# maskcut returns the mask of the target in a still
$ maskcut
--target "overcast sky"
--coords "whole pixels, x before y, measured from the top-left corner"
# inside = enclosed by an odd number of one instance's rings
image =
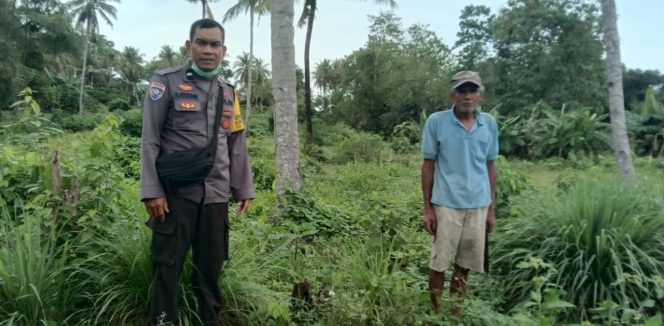
[[[100,21],[100,31],[121,50],[126,46],[133,46],[138,48],[146,60],[150,60],[158,54],[162,45],[181,46],[187,38],[190,24],[201,16],[201,6],[184,0],[122,0],[121,4],[115,4],[117,11],[117,19],[111,27]],[[311,56],[312,68],[319,60],[340,58],[363,46],[367,40],[369,23],[368,15],[376,15],[390,8],[377,5],[373,1],[345,0],[318,0],[318,9],[312,39]],[[618,27],[621,38],[622,59],[628,68],[655,69],[664,72],[664,18],[664,0],[617,0]],[[450,48],[456,40],[460,13],[463,7],[470,4],[488,6],[495,13],[506,4],[507,0],[479,0],[471,1],[449,0],[397,0],[399,6],[395,11],[405,27],[418,23],[428,25]],[[249,51],[249,16],[242,16],[223,24],[226,29],[227,58],[232,64],[240,53]],[[255,30],[254,54],[266,62],[270,62],[270,16],[258,18]],[[296,63],[302,68],[305,34],[305,28],[296,28],[295,39]],[[221,19],[226,10],[238,0],[219,0],[210,4],[215,18]],[[296,0],[295,20],[299,19],[302,3]]]

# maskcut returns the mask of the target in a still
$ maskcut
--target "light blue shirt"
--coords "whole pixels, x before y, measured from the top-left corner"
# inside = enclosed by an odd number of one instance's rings
[[[489,114],[475,110],[476,119],[470,131],[466,131],[463,125],[455,116],[452,108],[447,110],[434,113],[427,120],[423,131],[422,144],[422,153],[423,159],[430,159],[435,161],[434,182],[431,203],[452,208],[478,208],[485,207],[491,204],[490,184],[486,162],[497,159],[499,149],[497,124],[494,118]]]

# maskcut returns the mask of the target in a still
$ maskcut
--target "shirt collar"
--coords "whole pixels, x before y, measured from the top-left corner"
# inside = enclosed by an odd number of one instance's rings
[[[479,126],[483,126],[484,124],[484,119],[481,113],[480,108],[479,106],[474,109],[475,119],[475,120]],[[454,104],[451,109],[452,110],[452,114],[454,121],[460,123],[460,122],[454,113],[455,108]]]

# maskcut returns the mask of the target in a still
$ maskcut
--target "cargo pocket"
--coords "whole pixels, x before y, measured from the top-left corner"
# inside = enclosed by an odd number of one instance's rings
[[[173,266],[175,262],[176,252],[176,242],[177,240],[175,234],[177,225],[177,221],[172,217],[167,215],[163,223],[155,219],[151,218],[146,224],[153,232],[152,237],[152,242],[151,251],[153,263],[162,265]]]

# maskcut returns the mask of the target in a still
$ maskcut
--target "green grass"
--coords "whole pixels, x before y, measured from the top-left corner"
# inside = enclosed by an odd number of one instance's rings
[[[492,237],[492,270],[500,277],[488,278],[472,273],[463,318],[456,322],[448,315],[432,315],[427,290],[427,274],[431,238],[421,228],[420,158],[417,151],[398,155],[390,150],[362,159],[353,152],[372,145],[358,141],[360,134],[344,126],[326,126],[325,136],[311,156],[303,155],[300,168],[305,186],[297,200],[285,201],[274,194],[274,145],[265,125],[255,124],[262,136],[248,140],[259,194],[247,214],[238,217],[231,211],[231,260],[227,262],[219,282],[224,295],[223,318],[227,325],[441,325],[459,322],[465,325],[533,325],[545,320],[579,323],[586,319],[601,323],[623,318],[629,322],[641,322],[663,307],[664,282],[662,278],[661,213],[664,200],[664,162],[654,159],[635,159],[637,171],[643,180],[637,188],[626,188],[605,176],[616,173],[613,157],[574,157],[533,162],[505,160],[498,161],[500,206],[496,233]],[[26,202],[25,206],[9,212],[5,206],[0,220],[0,325],[28,325],[49,324],[90,325],[109,324],[144,325],[147,319],[151,278],[150,231],[142,224],[146,216],[137,193],[138,140],[121,138],[111,118],[95,131],[59,135],[39,144],[27,137],[19,145],[3,145],[0,157],[0,195],[12,203]],[[60,199],[50,195],[50,155],[53,148],[60,148],[64,190],[74,180],[81,182],[83,192],[75,214],[63,209]],[[196,303],[189,284],[191,265],[186,263],[181,282],[181,324],[197,326]],[[309,282],[314,305],[307,309],[292,308],[290,297],[294,282]],[[548,309],[555,301],[535,297],[565,290],[559,299],[575,303],[576,309]],[[289,214],[276,223],[274,217],[276,204],[285,204],[280,210]],[[333,160],[342,147],[354,159]],[[629,316],[629,308],[644,317],[639,321]],[[60,213],[53,217],[53,204],[60,204]],[[610,310],[589,310],[600,305]],[[599,177],[600,183],[584,181]],[[615,307],[600,300],[615,301]],[[451,300],[447,290],[443,300]]]
[[[24,207],[17,207],[13,209],[24,213],[16,218],[14,214],[2,202],[0,206],[0,321],[7,321],[11,323],[34,325],[42,323],[60,323],[66,320],[69,312],[75,301],[75,295],[79,288],[74,284],[69,282],[68,273],[72,270],[67,261],[69,250],[67,243],[56,243],[56,239],[49,237],[49,233],[39,216],[32,215],[23,211]]]
[[[604,301],[612,301],[623,307],[638,309],[645,299],[654,299],[654,278],[664,272],[664,222],[661,184],[645,181],[633,186],[623,185],[613,177],[593,181],[586,179],[576,180],[568,191],[560,193],[542,193],[519,203],[519,210],[525,214],[522,218],[507,222],[502,228],[506,231],[499,235],[494,251],[495,259],[493,268],[503,281],[508,306],[513,306],[529,298],[532,288],[531,280],[536,276],[546,274],[549,281],[565,290],[567,295],[564,299],[576,305],[575,315],[584,318],[589,318],[589,309],[594,308]],[[544,263],[551,264],[549,268],[523,268],[523,264],[532,258],[542,259]]]

